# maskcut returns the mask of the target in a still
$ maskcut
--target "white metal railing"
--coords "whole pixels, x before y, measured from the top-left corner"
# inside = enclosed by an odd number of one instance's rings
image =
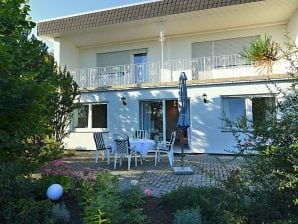
[[[81,88],[90,87],[106,87],[118,85],[123,85],[147,83],[161,83],[178,81],[181,71],[186,72],[188,80],[207,80],[223,78],[229,78],[245,76],[256,76],[258,73],[251,63],[247,62],[238,55],[235,54],[231,55],[226,55],[189,59],[185,59],[166,61],[163,64],[163,69],[161,62],[150,62],[142,64],[132,64],[111,66],[92,68],[78,69],[70,71],[74,79]]]

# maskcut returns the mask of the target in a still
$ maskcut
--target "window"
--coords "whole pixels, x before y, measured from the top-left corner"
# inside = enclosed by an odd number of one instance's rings
[[[72,129],[79,128],[107,128],[107,104],[90,104],[86,105],[82,105],[82,107],[75,110],[73,114],[72,125]]]
[[[224,128],[228,128],[235,127],[239,125],[243,125],[246,126],[246,113],[245,98],[235,97],[229,97],[227,98],[223,98],[223,104],[222,102],[223,108],[223,126]]]
[[[92,128],[107,128],[107,105],[105,104],[99,104],[95,105],[92,105]]]
[[[249,37],[237,38],[212,41],[208,41],[202,42],[192,43],[192,58],[208,57],[225,55],[238,54],[243,50],[243,47],[247,47],[250,43],[258,38],[258,36],[253,36]]]
[[[256,97],[252,99],[252,109],[253,123],[253,127],[256,127],[254,128],[261,126],[266,121],[266,117],[267,117],[273,112],[272,109],[274,108],[275,102],[275,98],[273,97]]]
[[[73,127],[76,128],[88,128],[88,118],[89,110],[88,105],[83,105],[82,107],[77,109],[74,111],[73,120]]]
[[[233,67],[243,65],[247,62],[236,55],[243,51],[243,48],[249,46],[249,42],[250,43],[258,38],[258,36],[253,36],[249,37],[246,37],[229,39],[192,43],[192,59],[199,59],[198,62],[199,63],[198,68],[199,70],[208,67],[212,68]]]
[[[229,129],[237,127],[241,128],[247,127],[247,121],[252,121],[252,126],[255,128],[261,125],[266,121],[266,117],[270,114],[274,114],[272,110],[275,104],[275,97],[265,96],[241,96],[237,97],[222,97],[222,129]]]

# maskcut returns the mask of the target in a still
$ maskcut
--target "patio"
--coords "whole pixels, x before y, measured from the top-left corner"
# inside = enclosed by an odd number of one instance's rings
[[[102,162],[100,157],[97,165],[95,162],[95,151],[77,151],[75,156],[69,157],[64,156],[63,160],[73,166],[73,169],[77,171],[81,170],[85,167],[89,167],[92,169],[104,168],[110,170],[112,174],[118,176],[120,183],[120,189],[124,189],[131,185],[131,180],[137,180],[142,189],[151,188],[153,195],[158,197],[165,193],[166,193],[181,186],[213,186],[218,184],[218,180],[226,178],[227,170],[238,168],[241,161],[237,159],[233,159],[233,156],[223,155],[218,156],[205,154],[195,155],[186,155],[184,159],[184,165],[189,166],[193,169],[194,173],[193,175],[175,175],[166,158],[161,158],[161,162],[156,166],[154,166],[154,154],[149,154],[143,164],[138,163],[138,167],[134,167],[134,163],[132,163],[131,170],[127,171],[127,162],[123,162],[122,167],[117,167],[116,171],[113,168],[113,158],[111,158],[111,164],[108,166],[106,161]],[[181,157],[176,154],[175,157],[175,162],[174,166],[179,166]]]

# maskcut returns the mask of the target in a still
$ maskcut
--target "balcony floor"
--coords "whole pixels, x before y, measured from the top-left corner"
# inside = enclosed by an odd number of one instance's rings
[[[290,79],[291,77],[287,74],[270,74],[272,75],[246,76],[239,77],[221,78],[213,79],[195,80],[191,80],[187,81],[187,85],[197,86],[195,85],[218,84],[230,83],[245,82],[262,81],[266,81],[269,79],[273,80],[282,79]],[[152,83],[133,84],[125,85],[117,85],[102,87],[88,87],[80,88],[80,90],[84,92],[95,91],[105,91],[114,90],[133,89],[152,88],[156,88],[177,87],[179,82],[175,81],[174,82]]]

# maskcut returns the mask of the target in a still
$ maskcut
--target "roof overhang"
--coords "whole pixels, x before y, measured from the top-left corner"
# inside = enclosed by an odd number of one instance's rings
[[[164,23],[166,37],[181,35],[188,35],[192,33],[200,33],[215,32],[221,30],[237,29],[242,27],[259,26],[282,24],[286,24],[293,14],[297,7],[297,0],[267,0],[263,1],[235,0],[228,1],[220,0],[209,1],[201,0],[164,0],[138,5],[98,12],[89,13],[81,15],[51,20],[38,23],[38,35],[45,39],[52,41],[56,38],[64,38],[71,42],[77,47],[82,48],[97,45],[104,45],[154,39],[159,39],[160,21]],[[154,11],[155,7],[160,10]],[[179,3],[184,1],[184,5]],[[189,3],[192,7],[188,8]]]

